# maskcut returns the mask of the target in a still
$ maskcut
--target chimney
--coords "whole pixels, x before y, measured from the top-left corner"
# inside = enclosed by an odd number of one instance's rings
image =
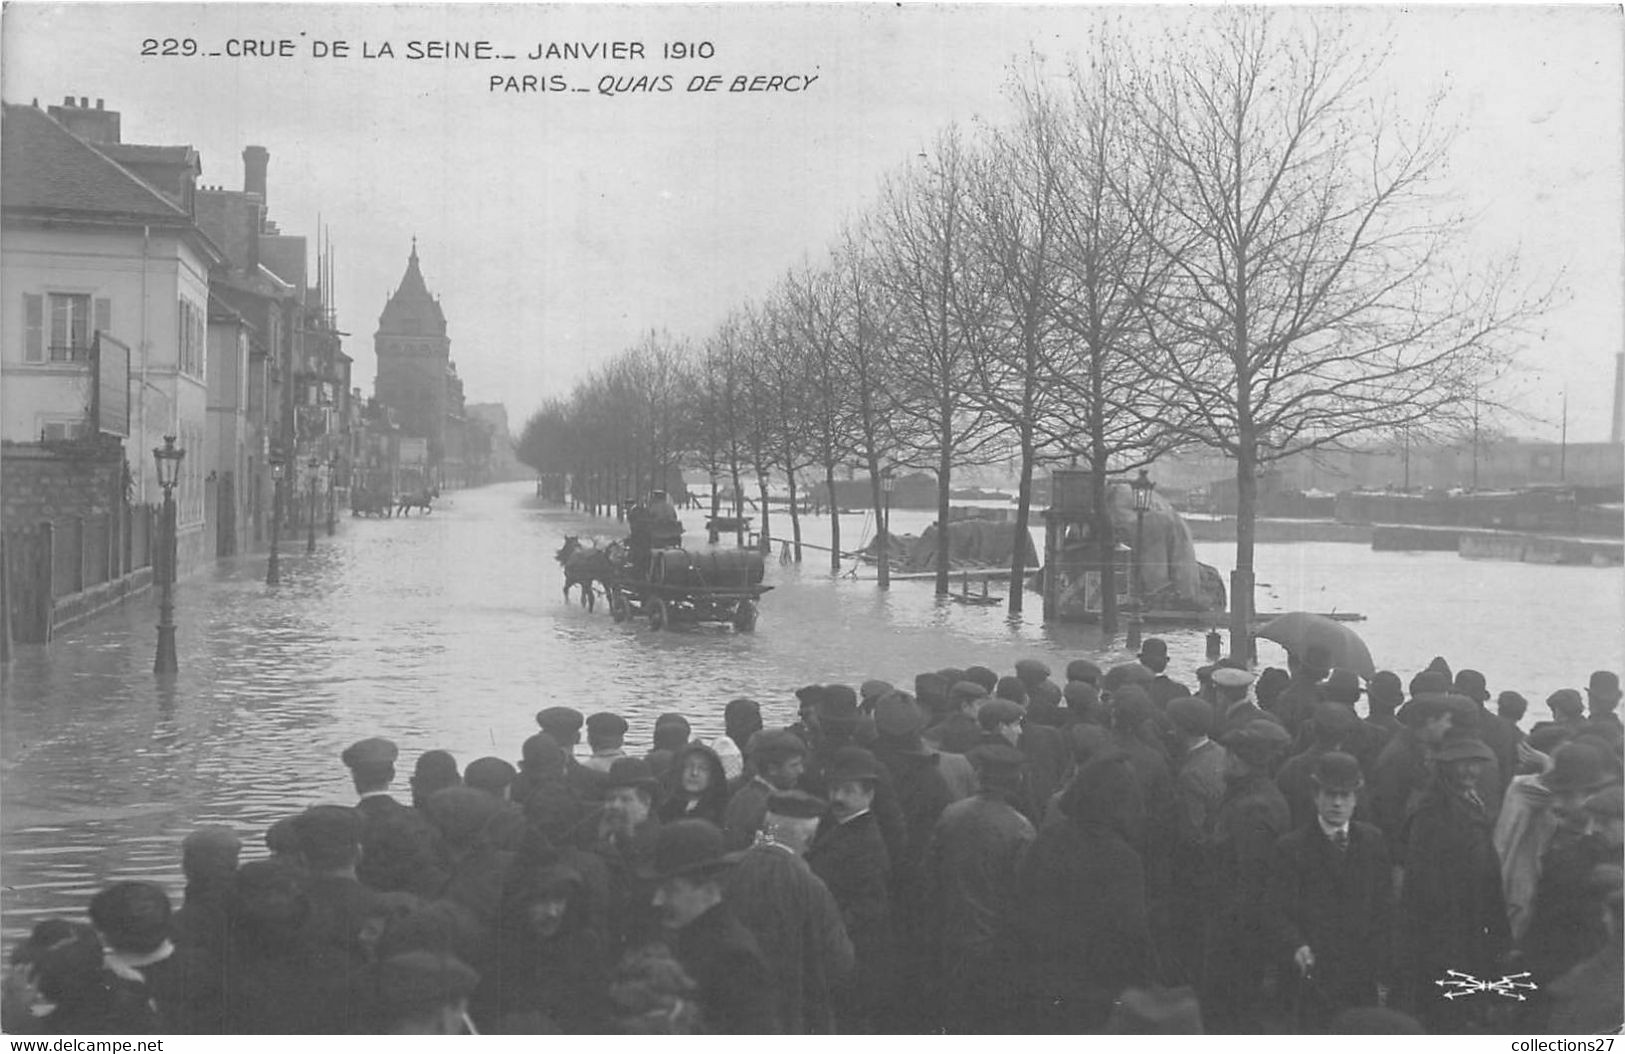
[[[263,204],[267,199],[267,172],[269,156],[267,149],[262,146],[250,145],[243,150],[244,170],[244,192],[251,194],[257,194]]]
[[[76,136],[92,144],[116,144],[121,142],[120,114],[116,111],[108,110],[101,105],[94,109],[89,108],[89,98],[81,98],[77,106],[73,97],[67,96],[62,106],[50,106],[46,112]]]

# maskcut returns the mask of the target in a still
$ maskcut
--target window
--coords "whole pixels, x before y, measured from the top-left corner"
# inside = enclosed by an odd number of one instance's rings
[[[24,363],[59,363],[88,362],[94,330],[111,330],[111,300],[74,293],[48,293],[44,294],[24,294]]]
[[[181,372],[201,379],[205,372],[207,331],[206,324],[206,315],[188,300],[180,300],[178,304],[177,324],[178,334],[178,367]]]

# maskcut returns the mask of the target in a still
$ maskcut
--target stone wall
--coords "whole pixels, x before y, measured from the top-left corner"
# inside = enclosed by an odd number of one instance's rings
[[[111,515],[123,497],[124,453],[121,441],[104,439],[99,442],[73,441],[46,444],[0,443],[0,526],[7,530],[29,528],[46,521],[59,525],[73,518]]]

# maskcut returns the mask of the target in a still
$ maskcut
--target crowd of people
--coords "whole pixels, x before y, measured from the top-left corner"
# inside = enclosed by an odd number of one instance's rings
[[[264,832],[268,858],[243,862],[239,834],[218,825],[195,829],[180,845],[186,888],[178,909],[154,882],[118,881],[91,898],[87,920],[48,919],[12,950],[3,993],[6,1031],[85,1034],[486,1033],[1304,1033],[1609,1031],[1621,1024],[1622,736],[1618,676],[1605,670],[1546,699],[1551,718],[1523,730],[1527,701],[1512,691],[1492,699],[1484,675],[1436,660],[1406,685],[1388,670],[1363,679],[1312,649],[1258,675],[1230,659],[1199,670],[1195,690],[1168,677],[1166,643],[1152,638],[1132,664],[1068,663],[1061,681],[1040,660],[1022,660],[1007,677],[983,666],[920,673],[907,690],[879,680],[802,687],[796,724],[766,729],[756,700],[726,702],[723,735],[705,743],[681,713],[658,716],[648,752],[627,750],[628,722],[620,714],[545,708],[517,763],[486,756],[462,766],[442,749],[422,753],[398,799],[396,746],[367,738],[342,752],[359,800],[308,808]]]

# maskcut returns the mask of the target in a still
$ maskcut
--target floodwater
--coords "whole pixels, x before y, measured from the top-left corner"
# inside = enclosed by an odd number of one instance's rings
[[[359,737],[386,735],[402,748],[400,790],[422,750],[448,748],[462,764],[488,754],[514,759],[540,708],[614,709],[631,719],[630,747],[646,744],[655,714],[681,710],[704,736],[719,735],[722,705],[736,694],[761,700],[770,722],[793,720],[795,686],[881,677],[908,686],[917,671],[979,663],[1007,673],[1018,657],[1042,656],[1059,672],[1072,657],[1124,662],[1128,653],[1090,627],[1042,624],[1040,598],[1029,593],[1026,618],[1011,621],[1001,606],[978,607],[936,600],[929,582],[898,582],[882,593],[869,577],[830,576],[827,554],[809,550],[801,568],[771,560],[758,629],[751,635],[714,625],[656,632],[642,619],[620,624],[560,598],[561,575],[552,555],[566,533],[618,537],[618,524],[536,502],[530,484],[508,484],[444,495],[431,515],[389,520],[346,520],[307,557],[303,537],[284,543],[281,585],[266,587],[264,555],[228,561],[179,583],[176,594],[180,674],[166,685],[152,675],[157,596],[143,596],[41,647],[20,647],[0,679],[0,933],[8,944],[42,916],[82,916],[88,896],[112,879],[147,877],[179,894],[178,841],[195,825],[220,822],[238,829],[255,857],[268,824],[309,804],[352,797],[339,751]],[[1357,626],[1379,664],[1408,677],[1436,654],[1486,673],[1492,691],[1515,688],[1533,701],[1528,722],[1544,716],[1543,699],[1556,687],[1582,687],[1592,668],[1622,668],[1625,571],[1465,561],[1450,553],[1375,553],[1357,544],[1311,543],[1258,546],[1259,608],[1359,611],[1369,618]],[[1173,675],[1189,683],[1203,659],[1203,627],[1168,631]],[[933,516],[928,511],[895,510],[892,530],[917,533]],[[862,515],[843,518],[843,548],[854,548],[873,528]],[[1231,546],[1199,544],[1198,556],[1229,574]],[[685,512],[690,547],[703,546],[702,513]],[[803,523],[807,541],[828,543],[827,518]],[[1263,663],[1285,664],[1280,649],[1261,641]],[[788,534],[788,520],[774,509],[774,532]]]

